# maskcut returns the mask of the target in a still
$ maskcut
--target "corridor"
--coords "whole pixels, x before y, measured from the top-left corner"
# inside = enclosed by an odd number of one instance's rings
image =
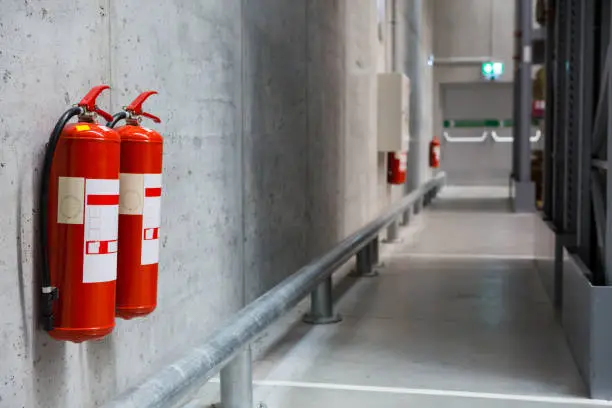
[[[0,408],[220,408],[404,408],[612,407],[612,180],[608,176],[612,154],[612,0],[209,0],[165,1],[105,0],[82,2],[0,0],[0,307]]]
[[[334,289],[343,321],[335,325],[309,326],[298,319],[307,310],[308,301],[272,328],[271,333],[254,345],[261,355],[254,367],[255,401],[262,401],[269,408],[358,407],[541,407],[606,405],[607,403],[586,399],[586,392],[548,298],[539,279],[533,260],[534,222],[541,222],[532,215],[511,213],[507,206],[507,190],[503,188],[458,188],[448,187],[414,224],[402,230],[402,243],[382,245],[380,276],[356,279],[341,273],[336,273]],[[218,399],[218,379],[213,379],[185,407],[205,407]]]

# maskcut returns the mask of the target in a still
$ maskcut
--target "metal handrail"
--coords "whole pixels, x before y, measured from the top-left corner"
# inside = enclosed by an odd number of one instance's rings
[[[207,381],[254,340],[275,321],[295,306],[311,292],[315,293],[318,286],[331,277],[334,271],[353,256],[366,249],[382,229],[395,222],[400,215],[408,211],[423,200],[427,201],[437,194],[443,185],[446,177],[444,173],[440,173],[390,207],[381,215],[337,244],[334,248],[300,269],[244,308],[231,318],[229,322],[217,330],[200,346],[192,349],[174,363],[166,367],[139,385],[131,388],[112,401],[103,406],[107,408],[157,408],[166,407],[177,399],[193,386]]]

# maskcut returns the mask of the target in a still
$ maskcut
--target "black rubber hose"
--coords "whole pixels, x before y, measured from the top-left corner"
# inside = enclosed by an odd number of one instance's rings
[[[114,115],[112,120],[105,125],[110,128],[114,128],[119,121],[127,118],[128,116],[127,112],[123,111],[119,112]]]
[[[48,331],[53,330],[53,320],[52,303],[58,296],[57,289],[51,286],[51,281],[49,260],[48,229],[48,215],[49,193],[51,170],[54,155],[61,133],[68,122],[74,117],[84,112],[81,107],[74,107],[64,112],[56,124],[50,136],[48,144],[45,152],[40,190],[39,227],[39,245],[42,258],[41,277],[41,309],[43,328]]]

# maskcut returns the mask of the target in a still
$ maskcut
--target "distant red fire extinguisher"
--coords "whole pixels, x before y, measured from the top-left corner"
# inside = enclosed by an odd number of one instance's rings
[[[439,168],[440,164],[441,156],[441,146],[439,138],[435,135],[430,143],[430,167],[433,168]]]
[[[42,288],[41,309],[43,327],[55,339],[79,342],[103,337],[113,330],[115,323],[115,293],[117,268],[119,189],[120,139],[116,132],[95,122],[97,114],[109,120],[111,116],[97,107],[96,99],[103,90],[108,89],[107,84],[93,87],[78,104],[63,114],[52,131],[44,159],[41,185],[40,234],[39,238],[42,255],[41,284]],[[78,116],[78,123],[67,124],[74,116]]]
[[[389,152],[388,155],[388,180],[387,178],[389,184],[398,185],[406,183],[407,161],[407,152]]]
[[[156,123],[161,123],[160,119],[142,110],[142,105],[148,97],[158,92],[148,91],[141,94],[121,112],[115,115],[108,127],[113,127],[121,119],[126,119],[126,125],[116,129],[121,139],[121,158],[119,222],[119,264],[118,268],[116,312],[118,317],[129,319],[150,314],[155,309],[157,302],[157,290],[161,210],[163,140],[161,135],[153,130],[140,126],[139,122],[143,116],[151,119]]]

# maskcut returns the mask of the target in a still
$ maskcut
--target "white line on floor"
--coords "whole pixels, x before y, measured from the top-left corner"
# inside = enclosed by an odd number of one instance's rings
[[[406,388],[394,387],[368,386],[341,384],[309,382],[264,380],[262,381],[253,381],[253,384],[258,386],[304,388],[313,389],[366,392],[433,396],[443,396],[465,398],[521,401],[532,402],[567,404],[580,404],[590,406],[612,406],[612,401],[592,400],[584,398],[568,397],[552,397],[532,395],[489,393],[462,391]],[[219,383],[219,378],[213,378],[209,382]]]
[[[478,260],[483,259],[500,260],[533,260],[536,258],[532,255],[518,254],[478,254],[462,253],[458,254],[446,253],[395,253],[388,256],[392,258],[396,257],[400,258],[405,257],[416,258],[439,259],[471,259]]]

